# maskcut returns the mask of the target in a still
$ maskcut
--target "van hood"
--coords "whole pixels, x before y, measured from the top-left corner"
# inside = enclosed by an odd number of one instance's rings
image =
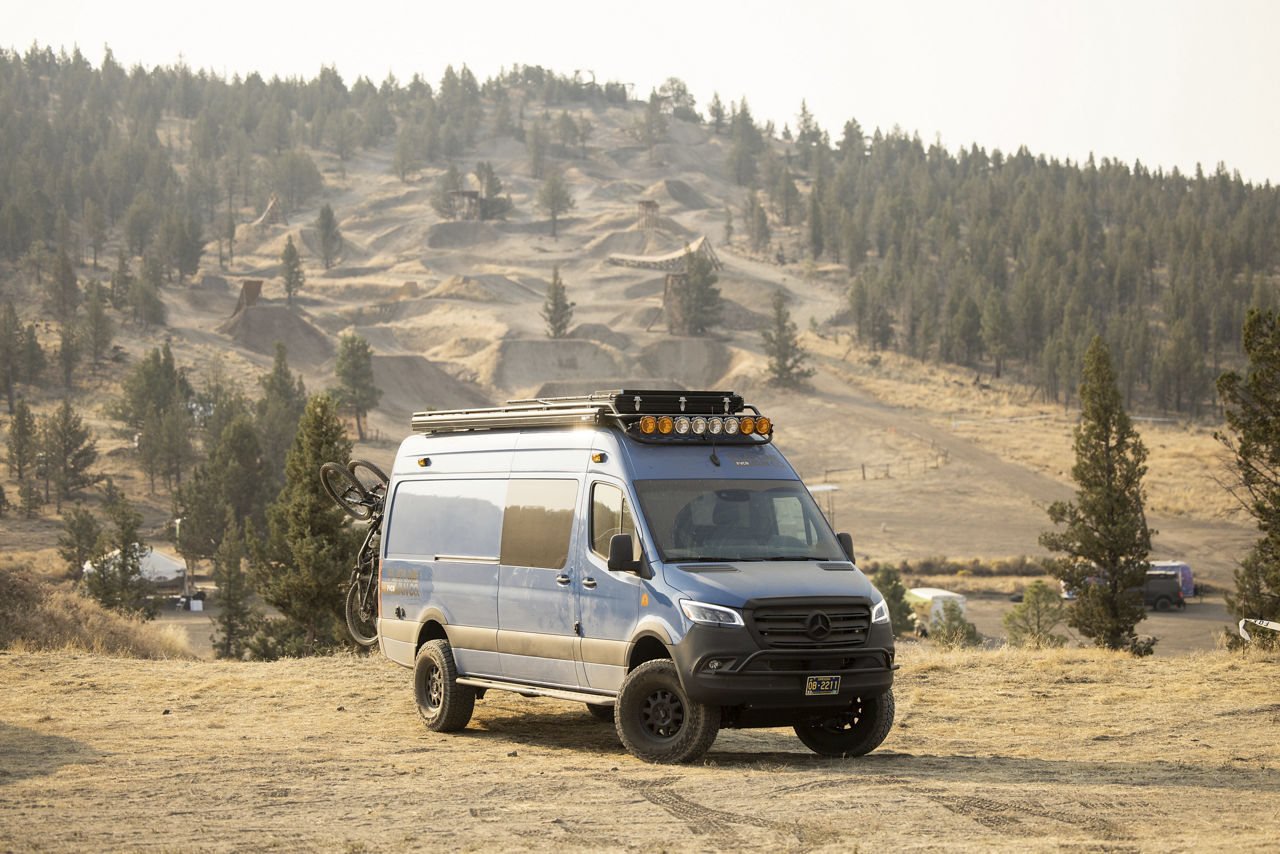
[[[691,599],[740,609],[747,600],[778,597],[824,596],[863,596],[874,599],[878,597],[872,584],[851,562],[808,560],[804,561],[731,561],[711,563],[673,562],[663,566],[664,577],[669,584]]]

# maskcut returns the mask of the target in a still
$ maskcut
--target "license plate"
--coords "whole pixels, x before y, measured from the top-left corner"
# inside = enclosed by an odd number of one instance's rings
[[[808,676],[806,680],[805,689],[805,695],[834,695],[839,693],[840,681],[840,676]]]

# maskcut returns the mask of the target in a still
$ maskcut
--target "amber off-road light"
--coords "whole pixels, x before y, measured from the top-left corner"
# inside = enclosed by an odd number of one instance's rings
[[[743,416],[739,422],[739,429],[743,435],[749,435],[753,433],[755,428],[755,419],[750,416]]]
[[[657,420],[654,416],[646,415],[640,419],[640,431],[644,434],[651,435],[656,432],[657,426]]]
[[[758,435],[765,436],[770,435],[772,428],[771,419],[761,416],[756,419],[755,431]]]
[[[662,435],[668,435],[674,430],[674,422],[671,416],[660,416],[658,420],[658,430]]]

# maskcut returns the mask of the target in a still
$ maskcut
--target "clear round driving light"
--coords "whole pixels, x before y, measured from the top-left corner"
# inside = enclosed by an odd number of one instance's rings
[[[691,428],[691,423],[689,418],[681,416],[675,420],[675,431],[677,434],[684,435],[688,434]]]
[[[739,428],[739,420],[735,417],[729,417],[724,420],[724,430],[727,435],[733,435],[737,433]]]
[[[708,432],[713,435],[719,435],[723,430],[723,422],[721,418],[717,417],[713,417],[708,422]]]
[[[708,428],[708,423],[706,418],[700,417],[695,417],[691,423],[692,432],[696,435],[702,435],[706,433]]]

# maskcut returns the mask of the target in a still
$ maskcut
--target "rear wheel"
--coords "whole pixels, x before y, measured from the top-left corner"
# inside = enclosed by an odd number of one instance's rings
[[[1171,598],[1167,596],[1160,596],[1155,601],[1154,606],[1157,611],[1164,612],[1170,611],[1173,607],[1173,603]]]
[[[415,698],[418,711],[429,729],[439,732],[450,732],[463,729],[469,721],[474,709],[475,691],[469,686],[456,684],[457,671],[448,640],[438,639],[427,642],[420,649],[415,662],[414,678]]]
[[[320,475],[323,487],[328,494],[346,513],[359,520],[369,519],[373,512],[372,501],[368,493],[353,473],[345,467],[337,463],[327,462],[322,465]]]
[[[664,659],[645,662],[630,672],[623,681],[615,709],[615,727],[623,744],[630,753],[645,761],[660,763],[679,763],[693,760],[705,753],[715,739],[719,728],[719,709],[689,700],[682,687],[673,661]]]
[[[376,600],[371,589],[369,597],[372,601],[366,606],[361,604],[362,583],[358,580],[349,587],[346,601],[345,616],[348,629],[354,640],[363,647],[371,647],[377,643]],[[371,578],[368,583],[372,584]]]
[[[846,757],[864,755],[879,746],[887,736],[893,724],[895,707],[892,691],[887,691],[879,696],[857,698],[850,706],[817,721],[794,725],[794,730],[799,739],[811,750],[823,756]]]

